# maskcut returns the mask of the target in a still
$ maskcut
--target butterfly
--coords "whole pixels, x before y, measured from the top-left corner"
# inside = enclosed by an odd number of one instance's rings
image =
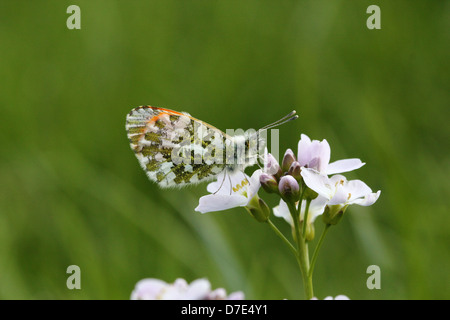
[[[265,137],[264,133],[268,129],[297,118],[294,111],[277,121],[256,131],[251,129],[241,134],[233,135],[228,134],[207,123],[193,117],[185,112],[180,112],[164,108],[149,106],[140,106],[130,111],[126,118],[126,129],[131,148],[134,152],[140,164],[150,180],[155,181],[161,188],[179,187],[211,180],[222,172],[231,173],[239,170],[243,172],[245,168],[256,163],[259,152],[265,145]]]

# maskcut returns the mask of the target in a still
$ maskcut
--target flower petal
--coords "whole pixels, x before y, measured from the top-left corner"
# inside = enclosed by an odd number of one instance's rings
[[[371,193],[372,193],[372,191],[370,187],[362,181],[360,180],[352,180],[347,183],[346,187],[346,191],[351,194],[351,196],[349,200],[351,201],[358,198],[362,198]]]
[[[319,143],[319,146],[317,150],[317,157],[319,158],[319,162],[317,168],[318,171],[322,173],[326,173],[329,163],[331,150],[329,145],[326,139],[323,140],[323,141]]]
[[[202,300],[206,298],[204,297],[207,297],[211,290],[211,285],[209,281],[205,279],[198,279],[191,282],[185,294],[185,299],[190,300]]]
[[[290,213],[287,204],[282,200],[281,199],[279,205],[273,208],[273,214],[277,217],[282,218],[292,226],[294,226],[294,225],[291,214]]]
[[[334,300],[349,300],[351,299],[344,295],[339,295],[335,297]]]
[[[347,179],[345,176],[338,174],[337,175],[333,175],[333,176],[329,178],[329,182],[331,186],[336,189],[339,185],[343,186],[347,184]]]
[[[188,290],[189,286],[189,285],[185,279],[179,278],[178,277],[173,284],[168,284],[161,292],[158,298],[160,300],[185,300],[186,298],[186,291]]]
[[[267,148],[265,148],[264,153],[264,172],[270,175],[274,175],[281,171],[280,165],[273,155],[269,153],[268,152]]]
[[[338,186],[333,196],[328,203],[328,205],[342,205],[346,204],[349,200],[350,196],[351,196],[344,186]]]
[[[315,220],[319,215],[323,214],[326,204],[327,206],[328,199],[324,197],[319,195],[318,197],[312,200],[310,204],[308,216],[308,221],[313,224]],[[307,203],[304,201],[303,201],[303,202]]]
[[[229,195],[217,194],[209,194],[211,195],[202,196],[199,200],[199,205],[195,209],[195,211],[202,213],[212,212],[216,211],[220,211],[232,208],[239,206],[245,206],[248,202],[248,198],[242,195],[236,194]]]
[[[227,171],[224,171],[217,176],[217,180],[208,184],[207,189],[208,192],[213,193],[217,195],[221,194],[226,195],[230,195],[231,193],[232,187],[242,183],[243,179],[250,179],[247,175],[241,171],[237,171],[231,173]]]
[[[311,158],[310,150],[309,146],[311,145],[311,141],[309,137],[305,134],[301,134],[301,138],[298,144],[298,152],[297,157],[299,162],[301,166],[304,166],[309,163],[309,162]]]
[[[150,278],[146,278],[148,279],[143,279],[138,282],[135,287],[131,295],[131,300],[156,300],[161,292],[168,284],[162,280]]]
[[[254,197],[257,193],[259,189],[261,186],[260,181],[260,177],[262,173],[263,173],[261,169],[257,169],[248,180],[249,182],[247,190],[247,197],[248,201]]]
[[[230,293],[230,294],[227,299],[228,300],[244,300],[245,296],[243,292],[242,291],[238,291],[236,292]]]
[[[327,169],[330,158],[330,154],[331,152],[330,147],[326,139],[322,141],[316,140],[311,141],[309,137],[303,134],[298,144],[298,161],[300,165],[309,168],[315,169],[321,173],[325,173]]]
[[[315,170],[302,167],[301,174],[307,186],[319,194],[329,199],[333,196],[332,189],[329,183],[329,180],[327,176],[322,174]]]
[[[326,172],[326,174],[331,175],[333,174],[347,172],[355,170],[365,165],[360,159],[356,158],[352,159],[345,159],[336,161],[329,164],[328,165]]]
[[[362,206],[369,206],[375,203],[379,197],[381,193],[380,189],[378,192],[374,193],[367,194],[364,198],[358,198],[351,202],[351,204],[356,204]]]

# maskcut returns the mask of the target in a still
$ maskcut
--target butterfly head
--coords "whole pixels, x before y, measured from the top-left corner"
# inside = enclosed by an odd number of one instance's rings
[[[227,153],[227,160],[233,160],[227,164],[227,170],[232,171],[238,170],[243,171],[248,166],[256,164],[258,160],[263,153],[267,143],[267,130],[298,118],[295,111],[292,111],[291,113],[269,125],[265,126],[258,130],[250,129],[246,131],[243,135],[236,135],[231,139],[232,147],[227,150],[233,150],[233,153],[231,157]]]
[[[253,129],[249,129],[242,135],[237,135],[233,137],[230,142],[232,145],[228,150],[232,151],[232,154],[228,154],[227,157],[228,162],[227,165],[227,171],[234,171],[238,170],[243,171],[247,167],[256,164],[258,159],[258,155],[263,151],[266,144],[266,139]]]

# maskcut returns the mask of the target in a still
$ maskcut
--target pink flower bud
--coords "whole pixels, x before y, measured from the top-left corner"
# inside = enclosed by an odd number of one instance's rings
[[[299,191],[299,185],[297,181],[292,176],[288,175],[281,177],[278,187],[280,192],[282,196],[288,200],[293,201],[297,201],[299,197],[300,192]]]
[[[287,172],[291,166],[292,163],[296,160],[294,152],[290,149],[286,149],[288,150],[286,151],[282,161],[282,170],[283,172]]]
[[[260,177],[260,180],[261,186],[266,192],[271,193],[277,193],[278,191],[278,184],[275,178],[271,175],[264,173],[262,173]]]
[[[301,166],[299,162],[295,161],[293,161],[288,171],[288,175],[290,175],[294,177],[297,181],[300,181],[302,179],[301,174]]]
[[[280,166],[277,160],[269,153],[268,152],[265,156],[264,163],[264,172],[270,175],[274,175],[277,179],[281,177],[282,173],[281,167]]]

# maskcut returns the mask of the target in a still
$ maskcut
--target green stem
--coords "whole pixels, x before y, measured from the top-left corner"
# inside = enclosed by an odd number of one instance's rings
[[[301,189],[302,191],[299,199],[297,211],[298,215],[299,218],[301,214],[301,205],[303,200],[304,194],[306,190],[306,186],[303,180],[302,182]]]
[[[312,276],[310,276],[310,269],[309,258],[308,245],[306,241],[306,239],[302,239],[301,244],[301,248],[299,251],[299,262],[300,262],[302,266],[301,268],[305,271],[302,273],[304,286],[305,291],[306,299],[309,300],[314,297],[313,287]]]
[[[304,218],[303,220],[302,233],[303,238],[306,238],[306,228],[308,219],[309,209],[311,201],[310,199],[307,199],[306,202]]]
[[[295,237],[297,248],[297,250],[300,250],[301,246],[301,240],[299,222],[299,216],[297,211],[295,207],[290,201],[284,200],[286,203],[290,212],[292,218],[294,222],[294,227]]]
[[[295,236],[296,240],[298,253],[297,256],[297,261],[299,265],[301,272],[304,285],[305,293],[307,300],[311,299],[313,296],[313,290],[312,277],[309,277],[309,259],[308,246],[305,239],[301,236],[300,232],[299,219],[299,212],[295,206],[295,205],[288,201],[285,201],[288,206],[289,210],[294,221]],[[299,207],[301,204],[299,202]]]
[[[269,218],[267,221],[267,222],[271,228],[277,235],[289,248],[293,253],[296,258],[297,258],[298,254],[296,249],[295,248],[291,243],[281,232],[272,222]]]
[[[310,267],[308,276],[311,278],[312,278],[314,267],[317,259],[318,253],[321,247],[326,234],[331,224],[326,224],[326,225],[322,233],[318,243],[314,251]]]

